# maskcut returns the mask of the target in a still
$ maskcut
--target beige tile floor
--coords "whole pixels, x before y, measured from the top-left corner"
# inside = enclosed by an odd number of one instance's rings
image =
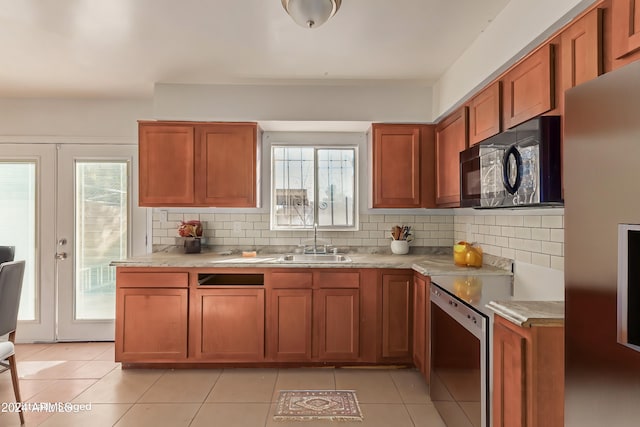
[[[113,362],[113,343],[61,343],[57,344],[25,344],[16,346],[22,398],[26,403],[57,402],[71,403],[73,412],[29,412],[25,413],[27,426],[94,427],[108,426],[127,427],[163,426],[184,427],[283,427],[289,425],[312,427],[333,425],[367,427],[440,427],[444,425],[429,397],[427,386],[416,371],[407,369],[391,370],[314,368],[310,369],[196,369],[191,370],[149,369],[134,369],[122,370],[120,364]],[[283,422],[273,420],[274,403],[281,389],[341,389],[356,390],[364,418],[364,422],[322,421]],[[10,375],[7,371],[0,374],[0,403],[14,402]],[[19,416],[14,413],[0,412],[0,426],[19,426]],[[83,404],[91,404],[91,410],[80,410]]]

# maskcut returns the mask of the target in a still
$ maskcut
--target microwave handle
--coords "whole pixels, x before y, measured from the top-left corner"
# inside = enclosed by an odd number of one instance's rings
[[[513,195],[517,192],[521,184],[522,176],[522,158],[520,153],[515,145],[511,145],[505,152],[503,159],[503,169],[502,167],[503,175],[503,184],[508,193]],[[509,169],[511,155],[515,158],[516,164],[516,179],[514,184],[512,185],[509,180],[509,176],[510,168]]]

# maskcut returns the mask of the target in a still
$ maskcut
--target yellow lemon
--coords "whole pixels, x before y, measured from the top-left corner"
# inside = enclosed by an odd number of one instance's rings
[[[465,244],[456,244],[453,248],[454,264],[461,266],[465,266],[466,264],[467,245]]]

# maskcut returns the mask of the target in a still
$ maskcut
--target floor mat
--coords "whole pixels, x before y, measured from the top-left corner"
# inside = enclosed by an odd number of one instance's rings
[[[280,392],[274,415],[274,420],[279,421],[302,420],[319,420],[362,421],[363,417],[358,403],[355,391],[343,390],[284,390]]]

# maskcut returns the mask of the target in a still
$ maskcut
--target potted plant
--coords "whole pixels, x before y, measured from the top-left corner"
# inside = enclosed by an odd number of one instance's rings
[[[203,233],[202,223],[198,220],[191,220],[189,221],[182,221],[178,229],[179,235],[184,238],[184,249],[185,253],[201,253],[201,240]]]

